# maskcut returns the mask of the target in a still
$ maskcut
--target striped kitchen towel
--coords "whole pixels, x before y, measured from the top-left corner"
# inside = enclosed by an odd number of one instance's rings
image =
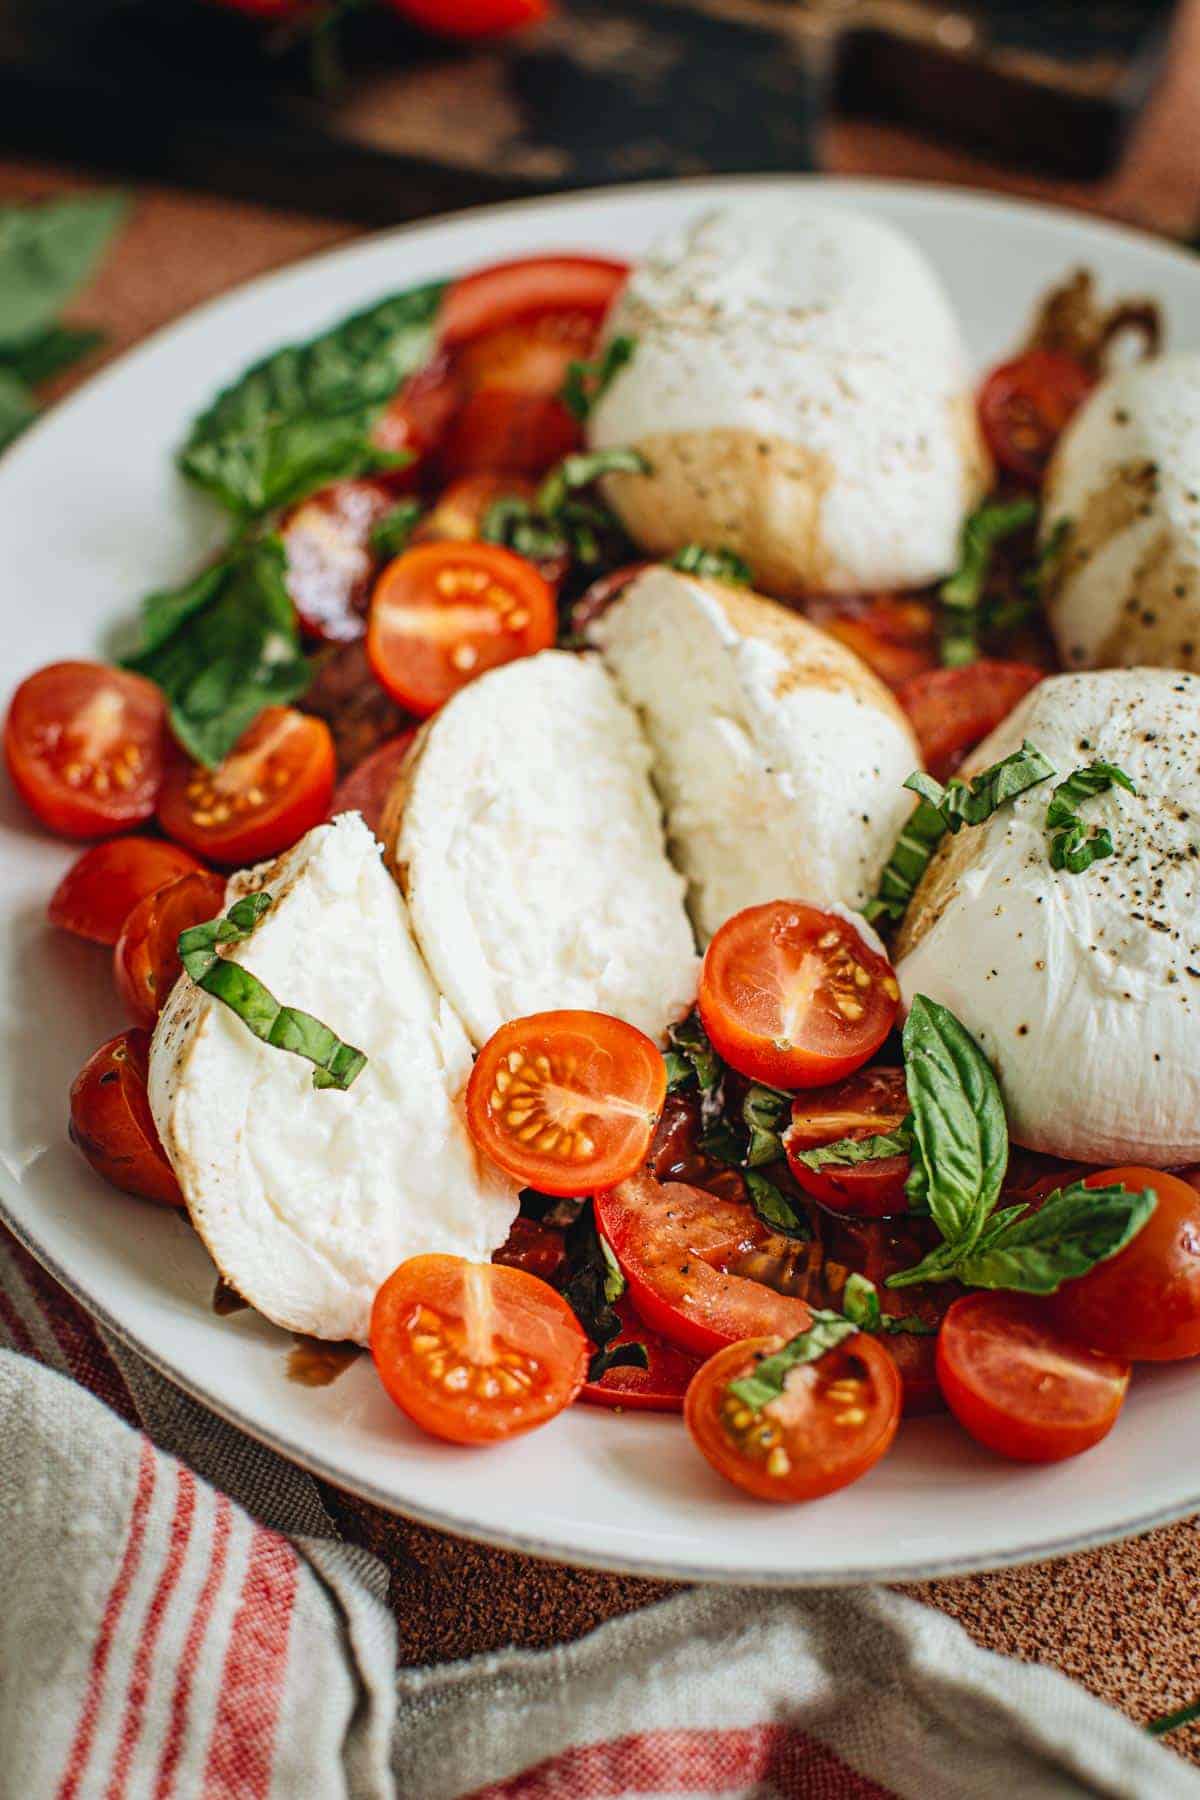
[[[573,1645],[398,1673],[383,1565],[340,1540],[309,1477],[203,1410],[97,1327],[3,1232],[0,1239],[0,1431],[0,1800],[190,1798],[230,1800],[606,1800],[620,1796],[711,1796],[790,1800],[1044,1800],[1086,1795],[1197,1800],[1200,1775],[1059,1674],[981,1651],[944,1615],[882,1590],[789,1594],[697,1589],[608,1624]]]

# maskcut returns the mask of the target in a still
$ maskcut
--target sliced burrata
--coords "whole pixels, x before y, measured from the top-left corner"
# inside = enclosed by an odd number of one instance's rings
[[[874,218],[781,196],[706,212],[664,237],[635,269],[608,322],[607,334],[633,337],[635,351],[593,408],[587,431],[593,448],[631,446],[647,456],[652,473],[610,477],[608,494],[634,539],[651,553],[669,554],[689,542],[733,549],[748,561],[761,588],[782,595],[918,587],[945,576],[957,565],[963,519],[986,489],[988,473],[960,331],[936,275],[914,245]]]
[[[637,721],[599,659],[551,650],[490,672],[463,688],[422,730],[388,804],[382,829],[425,960],[478,1045],[504,1022],[542,1010],[574,1008],[609,1012],[661,1040],[668,1025],[687,1012],[695,997],[699,963],[684,903],[684,881],[667,860],[660,806],[649,777],[650,752]]]
[[[154,1118],[195,1224],[225,1279],[254,1307],[281,1327],[327,1339],[366,1341],[375,1291],[400,1262],[418,1253],[443,1252],[483,1261],[504,1241],[517,1208],[517,1187],[474,1152],[460,1099],[471,1067],[471,1049],[459,1018],[437,991],[416,949],[402,899],[361,816],[352,812],[313,830],[277,862],[232,880],[228,899],[258,887],[274,901],[248,941],[229,952],[284,1003],[308,1011],[366,1054],[368,1063],[348,1090],[314,1089],[310,1063],[257,1040],[237,1016],[182,976],[159,1019],[150,1051],[149,1092]]]
[[[653,749],[655,778],[665,808],[669,851],[687,879],[690,910],[703,944],[731,914],[751,905],[782,898],[860,908],[871,895],[912,802],[901,786],[921,761],[910,726],[889,691],[852,652],[789,609],[747,591],[656,567],[640,575],[590,627],[589,633],[642,722]]]
[[[1200,670],[1200,353],[1190,352],[1152,360],[1121,371],[1103,382],[1064,433],[1046,480],[1042,541],[1060,545],[1050,564],[1046,610],[1064,663],[1069,667],[1148,665]]]
[[[972,755],[966,773],[990,765],[1030,740],[1055,766],[1057,776],[999,809],[987,822],[945,840],[917,890],[899,939],[898,973],[906,1000],[921,992],[949,1006],[976,1038],[996,1068],[1016,1143],[1083,1162],[1166,1166],[1200,1159],[1200,677],[1165,670],[1137,669],[1060,676],[1041,683]],[[1115,764],[1133,779],[1136,795],[1117,788],[1082,803],[1078,816],[1087,827],[1107,826],[1116,853],[1077,874],[1051,868],[1045,815],[1054,784],[1095,759]]]

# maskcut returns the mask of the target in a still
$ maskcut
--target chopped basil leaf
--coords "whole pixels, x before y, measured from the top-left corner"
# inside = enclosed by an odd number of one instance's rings
[[[847,1278],[842,1297],[844,1315],[862,1331],[898,1335],[936,1335],[938,1328],[914,1315],[887,1315],[882,1312],[875,1284],[861,1274],[853,1273]]]
[[[286,556],[282,543],[274,537],[240,546],[179,589],[153,594],[143,604],[143,646],[126,664],[155,682],[167,696],[171,729],[191,756],[211,767],[218,765],[267,705],[290,703],[307,689],[312,671],[301,650],[294,608],[285,584]]]
[[[306,1012],[281,1005],[258,978],[234,961],[219,956],[219,947],[245,942],[273,903],[271,895],[260,892],[240,898],[225,915],[181,933],[177,948],[184,969],[195,984],[230,1008],[260,1040],[313,1062],[313,1087],[348,1089],[368,1062],[364,1053],[340,1040],[325,1024]]]
[[[813,1234],[811,1223],[805,1214],[797,1211],[776,1185],[755,1169],[745,1167],[742,1171],[752,1209],[761,1222],[773,1233],[795,1241],[806,1242],[811,1241]]]
[[[568,1273],[563,1293],[587,1336],[596,1347],[598,1356],[603,1356],[621,1332],[622,1322],[613,1307],[624,1291],[625,1281],[610,1247],[600,1235],[595,1224],[593,1203],[589,1198],[566,1230],[564,1240]],[[603,1363],[601,1367],[628,1365],[638,1359],[629,1355]],[[600,1378],[589,1370],[589,1380]],[[592,1367],[597,1366],[597,1356],[593,1356]],[[645,1355],[644,1345],[637,1348]]]
[[[626,1283],[624,1275],[611,1248],[605,1239],[597,1233],[597,1237],[606,1267],[604,1282],[604,1295],[609,1304],[614,1304],[625,1293]]]
[[[740,1167],[742,1160],[742,1142],[730,1120],[718,1111],[698,1137],[698,1147],[703,1154],[714,1160],[732,1167]]]
[[[499,497],[487,510],[481,524],[481,536],[488,541],[499,543],[534,562],[570,555],[578,564],[594,564],[603,558],[605,543],[624,543],[624,535],[614,515],[598,501],[579,497],[579,491],[591,485],[601,474],[615,470],[647,472],[650,465],[637,452],[621,449],[569,455],[546,476],[532,501],[516,495]]]
[[[899,836],[881,876],[878,894],[865,906],[864,915],[871,923],[883,918],[898,924],[903,919],[916,888],[947,828],[939,809],[922,799],[914,809]]]
[[[617,335],[611,339],[597,358],[590,360],[574,360],[569,364],[560,397],[563,405],[580,421],[584,421],[620,370],[628,364],[636,350],[636,339],[628,335]]]
[[[702,1095],[711,1095],[719,1085],[723,1072],[721,1062],[712,1048],[697,1012],[693,1011],[685,1019],[670,1027],[667,1034],[669,1049],[666,1055],[686,1064]],[[687,1076],[672,1085],[686,1085]],[[673,1066],[668,1059],[669,1072]]]
[[[29,349],[52,327],[62,307],[92,273],[127,212],[127,201],[119,193],[68,198],[36,205],[0,206],[0,356]]]
[[[712,551],[697,543],[688,543],[671,558],[669,566],[683,572],[737,586],[752,585],[753,577],[750,567],[740,555],[724,547]]]
[[[369,439],[374,424],[403,381],[428,359],[445,284],[433,283],[387,298],[305,344],[285,347],[250,368],[195,421],[178,459],[182,473],[206,489],[239,520],[246,520],[295,501],[330,482],[397,465],[405,459],[380,451]]]
[[[624,1367],[649,1368],[649,1357],[646,1345],[639,1341],[630,1341],[599,1350],[591,1358],[588,1366],[587,1379],[589,1383],[598,1383],[610,1369]]]
[[[790,1340],[776,1352],[757,1361],[752,1373],[730,1383],[727,1391],[755,1412],[760,1412],[783,1393],[788,1374],[795,1368],[818,1361],[826,1353],[857,1333],[858,1327],[837,1313],[815,1309],[810,1327]]]
[[[990,1064],[971,1036],[948,1009],[920,994],[913,999],[903,1033],[906,1084],[912,1115],[912,1167],[906,1190],[916,1208],[930,1212],[944,1239],[960,1255],[972,1248],[999,1194],[1008,1159],[1008,1128],[998,1085]],[[893,1277],[890,1285],[904,1285],[912,1271]]]
[[[1022,586],[1028,596],[1035,601],[1040,601],[1057,573],[1057,569],[1065,551],[1072,527],[1069,519],[1063,518],[1058,520],[1047,538],[1038,551],[1033,564],[1022,578]]]
[[[571,547],[561,526],[538,516],[531,502],[514,495],[500,497],[489,506],[481,521],[481,537],[486,541],[500,544],[533,562],[569,555]]]
[[[967,518],[962,533],[959,567],[941,586],[941,660],[946,666],[960,666],[977,660],[981,604],[995,549],[1002,541],[1033,524],[1037,517],[1037,503],[1031,498],[1007,503],[986,502]]]
[[[375,555],[390,559],[400,555],[407,547],[413,532],[421,516],[422,508],[418,500],[410,498],[401,501],[386,514],[372,529],[370,535],[370,548]]]
[[[790,1096],[755,1082],[746,1091],[742,1105],[742,1118],[750,1135],[745,1162],[751,1168],[782,1160],[785,1154],[780,1135],[790,1116],[792,1102]]]
[[[664,1062],[667,1072],[667,1092],[672,1093],[688,1086],[695,1079],[695,1071],[691,1062],[681,1053],[669,1049],[664,1054]]]
[[[11,350],[0,346],[0,365],[27,383],[34,385],[47,380],[91,353],[105,341],[105,333],[94,329],[52,325],[36,337]]]
[[[1103,794],[1118,786],[1131,793],[1136,793],[1136,788],[1128,775],[1118,767],[1102,760],[1077,769],[1054,789],[1046,813],[1046,831],[1050,834],[1049,857],[1052,868],[1073,873],[1082,873],[1095,862],[1114,855],[1111,833],[1103,826],[1088,829],[1076,809],[1089,798]]]
[[[611,473],[651,473],[650,464],[639,452],[624,447],[590,452],[578,452],[567,456],[546,476],[538,490],[535,503],[537,512],[551,519],[562,516],[572,494],[590,485],[603,475]]]
[[[1153,1190],[1131,1191],[1120,1185],[1091,1188],[1077,1182],[1056,1191],[1036,1210],[1016,1205],[992,1216],[972,1251],[959,1262],[955,1277],[973,1287],[1012,1289],[1037,1294],[1055,1293],[1063,1281],[1081,1277],[1097,1264],[1117,1254],[1141,1230],[1155,1209],[1157,1198]]]
[[[805,1151],[790,1150],[790,1160],[799,1162],[816,1171],[829,1166],[847,1167],[909,1154],[912,1146],[911,1121],[906,1121],[895,1132],[855,1138],[845,1138]]]

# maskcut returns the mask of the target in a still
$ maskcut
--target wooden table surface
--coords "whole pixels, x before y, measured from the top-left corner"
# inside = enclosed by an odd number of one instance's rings
[[[1036,1567],[907,1589],[957,1618],[977,1641],[997,1651],[1052,1664],[1142,1722],[1200,1698],[1200,1535],[1194,1520],[1132,1542]],[[540,1645],[568,1638],[663,1591],[653,1584],[542,1565],[451,1539],[385,1516],[330,1490],[326,1497],[348,1534],[384,1556],[394,1571],[393,1593],[405,1662],[450,1657],[509,1643]],[[1200,0],[1186,0],[1167,76],[1116,174],[1093,188],[996,168],[903,132],[859,122],[835,121],[826,134],[824,162],[831,171],[939,180],[1033,196],[1087,209],[1185,238],[1200,235]],[[138,192],[136,210],[120,244],[78,307],[80,316],[106,329],[110,357],[202,300],[238,282],[355,235],[355,227],[334,221],[273,212],[212,197],[151,187]],[[0,160],[0,200],[32,199],[93,185],[86,172]],[[1166,1741],[1200,1763],[1200,1728],[1188,1727]]]

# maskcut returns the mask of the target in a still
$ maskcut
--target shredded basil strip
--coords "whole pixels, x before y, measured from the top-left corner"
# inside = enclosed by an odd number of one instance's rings
[[[799,1161],[816,1172],[828,1166],[848,1167],[910,1154],[913,1140],[910,1119],[891,1133],[871,1135],[859,1138],[845,1138],[805,1151],[790,1150],[790,1161]]]
[[[549,518],[560,516],[573,493],[590,485],[601,476],[612,473],[649,474],[651,470],[647,459],[639,452],[626,448],[614,448],[590,452],[578,452],[567,456],[545,477],[537,492],[535,506],[538,513]]]
[[[958,569],[942,585],[939,596],[941,603],[941,659],[945,666],[961,666],[976,660],[979,654],[978,637],[981,604],[996,545],[1036,522],[1037,503],[1030,498],[1007,503],[987,502],[968,516],[963,528]]]
[[[631,361],[636,348],[636,338],[621,334],[613,337],[597,358],[590,360],[574,360],[569,364],[560,396],[563,405],[580,421],[584,421],[620,371]]]
[[[191,928],[180,935],[177,948],[184,969],[195,984],[230,1008],[257,1038],[273,1046],[297,1055],[314,1064],[313,1087],[348,1089],[366,1065],[365,1053],[341,1041],[326,1025],[304,1011],[281,1005],[258,978],[235,962],[218,955],[218,947],[244,942],[273,903],[271,895],[259,892],[237,900],[224,916]]]
[[[418,500],[411,498],[400,501],[372,528],[370,535],[370,549],[379,557],[394,558],[406,549],[422,513],[422,506]]]
[[[589,487],[601,474],[616,471],[648,473],[649,465],[639,453],[622,448],[592,453],[579,452],[565,458],[545,478],[532,501],[516,495],[499,497],[488,509],[481,522],[481,536],[533,561],[569,556],[582,565],[600,562],[606,545],[625,544],[624,534],[614,515],[598,500],[578,496],[580,490]]]
[[[622,1329],[622,1322],[614,1307],[625,1291],[625,1279],[613,1252],[596,1227],[593,1204],[589,1198],[566,1230],[564,1239],[568,1274],[563,1294],[584,1331],[596,1348],[589,1365],[588,1380],[597,1382],[608,1368],[623,1366],[648,1367],[648,1353],[643,1343],[614,1344]]]
[[[1049,857],[1052,868],[1074,874],[1083,872],[1095,862],[1113,856],[1114,846],[1110,832],[1103,826],[1088,829],[1077,810],[1087,799],[1104,794],[1117,786],[1132,794],[1137,791],[1131,778],[1116,765],[1098,760],[1076,770],[1054,789],[1047,810],[1045,824],[1050,837]]]
[[[693,542],[683,546],[670,560],[669,566],[682,572],[738,586],[752,586],[753,576],[750,566],[740,555],[725,546],[714,550]]]
[[[858,1327],[842,1315],[826,1310],[815,1310],[811,1325],[772,1354],[758,1362],[751,1373],[729,1384],[728,1392],[757,1414],[783,1393],[788,1374],[795,1368],[818,1361],[827,1352],[857,1333]]]
[[[906,1335],[936,1335],[938,1327],[921,1319],[915,1315],[888,1315],[883,1313],[875,1284],[855,1271],[848,1276],[842,1295],[844,1315],[859,1329],[866,1332]]]
[[[685,1087],[694,1079],[702,1095],[711,1094],[718,1086],[723,1072],[721,1062],[708,1039],[697,1012],[693,1011],[685,1019],[670,1027],[667,1034],[669,1048],[666,1054],[670,1091]]]
[[[939,810],[925,800],[920,800],[902,829],[881,876],[878,894],[864,907],[864,915],[869,922],[885,919],[897,924],[903,920],[916,888],[947,828]]]
[[[742,1118],[750,1136],[745,1161],[750,1168],[782,1160],[785,1154],[780,1135],[790,1117],[792,1103],[791,1096],[758,1083],[752,1083],[746,1091],[742,1105]]]
[[[812,1225],[805,1214],[796,1210],[780,1189],[757,1169],[746,1167],[741,1170],[753,1211],[759,1219],[772,1233],[797,1242],[811,1242],[813,1235]]]

